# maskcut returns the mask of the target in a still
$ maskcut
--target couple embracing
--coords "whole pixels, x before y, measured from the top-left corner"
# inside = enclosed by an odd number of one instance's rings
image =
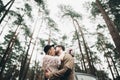
[[[69,53],[65,52],[65,47],[61,45],[57,45],[55,48],[54,45],[47,45],[44,47],[44,51],[46,54],[43,59],[43,65],[42,65],[44,73],[45,79],[46,80],[74,80],[74,69],[73,71],[74,66],[74,62],[73,58]]]

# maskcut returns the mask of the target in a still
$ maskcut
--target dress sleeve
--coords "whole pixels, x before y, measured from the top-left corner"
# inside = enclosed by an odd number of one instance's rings
[[[52,66],[56,66],[58,68],[60,66],[61,62],[60,58],[57,56],[52,56],[46,55],[43,59],[43,68],[46,69]]]
[[[54,59],[56,66],[59,67],[61,63],[61,61],[59,57],[57,56],[55,56]]]

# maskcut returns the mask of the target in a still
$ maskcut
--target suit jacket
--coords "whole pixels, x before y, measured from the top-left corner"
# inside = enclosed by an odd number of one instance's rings
[[[62,80],[74,80],[74,73],[73,75],[74,69],[73,71],[74,65],[74,60],[72,56],[70,54],[66,53],[65,54],[61,63],[60,69],[58,71],[54,72],[51,73],[49,77],[51,79],[53,79],[58,77]],[[56,79],[56,80],[57,80],[58,79]]]

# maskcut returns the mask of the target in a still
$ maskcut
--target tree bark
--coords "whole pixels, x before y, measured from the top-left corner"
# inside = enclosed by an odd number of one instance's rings
[[[28,47],[25,57],[25,59],[23,59],[23,63],[21,67],[22,67],[20,71],[22,71],[20,73],[19,80],[26,80],[24,78],[25,74],[24,76],[25,72],[26,66],[28,58],[28,54],[31,44],[32,40],[32,36],[31,36]],[[32,35],[33,35],[33,34],[32,33]]]
[[[5,54],[2,59],[0,63],[0,67],[1,69],[0,73],[0,77],[2,77],[2,74],[5,68],[5,65],[10,55],[10,53],[12,50],[12,48],[15,43],[16,37],[17,39],[18,34],[16,35],[15,35],[12,39],[10,43],[11,43],[9,47],[6,49]]]
[[[78,22],[75,18],[74,20],[77,24],[79,29],[79,31],[81,34],[81,36],[83,40],[84,47],[87,57],[88,64],[90,71],[91,74],[95,75],[94,70],[93,72],[92,66],[90,60],[91,62],[88,50],[86,44],[84,37],[84,35]]]
[[[119,73],[115,64],[115,62],[112,57],[110,53],[110,57],[112,61],[112,62],[117,74],[118,77],[119,75]]]
[[[108,59],[107,54],[105,51],[104,47],[102,45],[106,44],[101,41],[101,44],[100,44],[102,48],[103,52],[104,50],[104,55],[107,61],[108,65],[108,66],[110,69],[111,75],[112,73],[113,80],[115,80],[114,74],[111,67],[110,63]]]
[[[82,56],[83,65],[86,73],[87,73],[87,70],[84,59],[85,59],[83,54],[80,41],[77,29],[73,19],[71,20],[73,20],[73,24],[77,35],[78,44],[80,52]]]
[[[0,9],[0,13],[6,10],[5,8],[10,4],[12,0],[10,0],[5,6],[2,4],[3,7]]]
[[[33,48],[31,53],[30,58],[28,61],[26,71],[25,69],[25,73],[23,79],[26,79],[26,76],[28,72],[31,59],[36,45],[38,36],[42,26],[43,20],[41,22],[40,28],[39,28],[37,36],[35,40]]]
[[[7,10],[6,10],[4,14],[0,20],[0,25],[1,23],[5,17],[8,13],[13,4],[15,0],[11,0],[11,3]]]
[[[28,55],[32,41],[34,32],[35,32],[35,26],[33,30],[33,31],[30,37],[30,40],[28,46],[27,51],[25,55],[25,59],[23,59],[23,63],[21,67],[21,70],[19,71],[21,71],[19,75],[19,80],[25,80],[26,75],[25,74],[26,68],[27,70],[27,65],[25,65],[29,63],[27,63],[28,57]],[[36,23],[35,22],[35,24],[36,24]]]
[[[108,29],[111,35],[117,50],[119,53],[120,55],[120,37],[119,33],[114,24],[110,19],[109,17],[101,5],[99,1],[100,0],[96,0],[96,3],[103,16],[104,19],[108,27]]]
[[[112,73],[113,80],[115,80],[114,74],[112,70],[111,66],[107,57],[106,58],[107,62],[110,69],[111,75]]]

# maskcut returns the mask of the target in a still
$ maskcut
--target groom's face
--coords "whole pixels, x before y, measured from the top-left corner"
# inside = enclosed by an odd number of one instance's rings
[[[58,55],[60,51],[60,47],[56,47],[55,50],[56,55]]]

